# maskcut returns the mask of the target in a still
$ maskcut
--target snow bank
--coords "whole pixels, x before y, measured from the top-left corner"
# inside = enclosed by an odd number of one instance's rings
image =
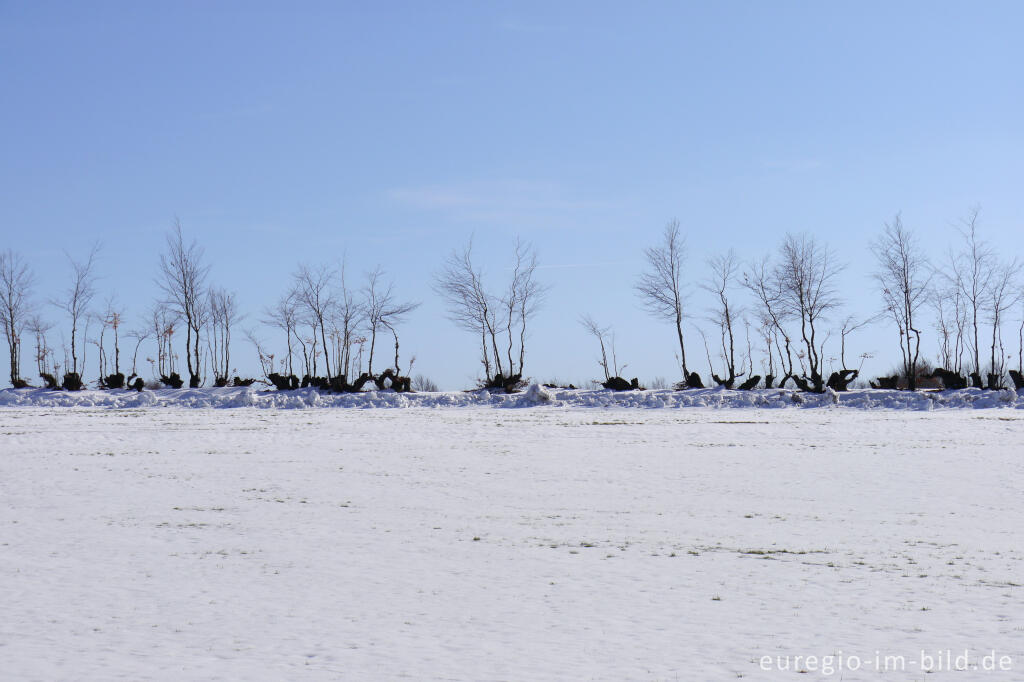
[[[303,409],[310,408],[498,407],[507,408],[543,406],[613,408],[675,408],[698,407],[733,408],[836,408],[922,410],[949,408],[1024,408],[1023,396],[1011,390],[991,391],[972,389],[945,392],[876,390],[855,390],[843,393],[808,394],[788,389],[739,391],[720,388],[680,391],[668,390],[626,391],[549,389],[533,383],[525,392],[511,395],[478,391],[463,392],[397,393],[390,391],[370,391],[357,394],[331,394],[311,388],[282,392],[251,387],[146,390],[140,393],[130,390],[91,390],[71,392],[36,389],[0,389],[0,407],[67,407],[125,409],[142,407]]]

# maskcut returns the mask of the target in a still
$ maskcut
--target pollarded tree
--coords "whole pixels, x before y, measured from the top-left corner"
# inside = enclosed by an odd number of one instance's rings
[[[605,381],[608,381],[612,375],[609,366],[605,341],[605,337],[610,333],[610,327],[602,327],[589,315],[580,316],[579,323],[586,329],[588,333],[596,338],[599,343],[601,354],[601,358],[599,364],[603,369]]]
[[[8,344],[10,367],[10,381],[15,388],[23,383],[20,374],[20,360],[21,338],[30,320],[32,311],[31,294],[33,283],[33,276],[27,265],[18,254],[9,250],[0,253],[0,325]]]
[[[727,388],[732,388],[736,378],[743,375],[736,372],[735,346],[735,328],[737,321],[742,319],[743,313],[730,300],[730,295],[735,283],[740,266],[734,252],[730,249],[727,253],[709,259],[708,264],[711,272],[707,281],[701,286],[716,297],[717,306],[712,310],[711,319],[720,329],[721,357],[725,364],[726,374],[724,378],[712,373],[715,382]]]
[[[286,341],[286,357],[283,365],[289,375],[294,375],[293,360],[293,337],[301,342],[301,338],[298,334],[299,315],[297,298],[294,290],[286,294],[272,307],[265,309],[263,317],[261,321],[265,324],[279,329],[285,333]],[[255,341],[255,335],[249,334],[259,350],[262,345]],[[267,374],[274,372],[275,368],[271,367]]]
[[[996,261],[995,251],[979,237],[977,228],[980,208],[974,206],[966,218],[961,220],[960,232],[963,238],[963,244],[960,251],[949,255],[949,271],[945,274],[949,284],[958,291],[965,307],[967,338],[966,346],[972,363],[972,380],[974,387],[982,388],[980,357],[980,329]]]
[[[120,343],[121,329],[124,323],[124,313],[123,308],[117,301],[116,296],[109,296],[105,302],[103,310],[95,316],[100,326],[99,338],[95,342],[98,348],[99,362],[99,376],[100,384],[109,388],[116,388],[118,383],[124,378],[120,370]],[[105,338],[108,328],[111,332],[114,346],[112,359],[113,372],[108,375],[111,365],[105,344]]]
[[[139,351],[143,342],[149,338],[151,333],[149,329],[145,327],[128,331],[126,335],[135,341],[132,357],[132,366],[129,378],[133,378],[137,376],[137,363]]]
[[[803,388],[817,392],[824,392],[825,381],[822,375],[822,362],[824,339],[819,337],[821,323],[827,318],[828,313],[841,305],[835,286],[835,279],[843,268],[829,249],[807,234],[795,235],[788,233],[779,249],[773,277],[776,281],[781,305],[800,324],[800,337],[803,342],[807,365],[804,377],[796,382]]]
[[[384,327],[392,332],[394,338],[395,358],[395,372],[400,374],[399,361],[399,343],[396,326],[411,312],[419,307],[420,303],[396,301],[393,282],[384,282],[384,271],[379,267],[367,274],[367,279],[363,289],[364,299],[363,307],[365,311],[370,333],[370,347],[367,371],[369,375],[374,376],[372,366],[377,335]]]
[[[160,256],[161,277],[157,282],[166,296],[167,305],[186,322],[186,356],[191,388],[202,385],[201,369],[202,365],[200,337],[208,317],[206,293],[206,280],[210,267],[203,264],[203,251],[194,239],[190,245],[185,245],[180,221],[176,217],[174,226],[166,238],[166,252]]]
[[[678,220],[672,220],[664,229],[662,241],[659,245],[645,249],[645,256],[648,268],[641,276],[635,288],[647,311],[656,317],[670,321],[674,324],[680,352],[681,367],[685,381],[689,376],[686,357],[684,337],[682,325],[685,318],[685,298],[682,279],[685,254],[685,237],[681,234]]]
[[[326,378],[332,377],[327,339],[327,319],[334,305],[334,295],[330,285],[334,273],[325,265],[313,267],[304,264],[293,274],[294,286],[293,291],[295,297],[305,311],[306,321],[313,327],[312,352],[313,373],[316,373],[317,344],[318,340],[324,351]]]
[[[621,377],[621,373],[627,365],[620,366],[617,361],[617,355],[615,345],[615,335],[610,326],[601,327],[589,314],[579,317],[580,324],[593,336],[598,340],[601,353],[599,364],[602,368],[607,382],[614,377]],[[608,357],[609,349],[611,353],[611,361]]]
[[[775,270],[771,267],[770,258],[766,256],[750,266],[743,279],[744,286],[753,293],[759,304],[757,312],[766,345],[768,363],[765,378],[765,388],[772,388],[776,377],[773,362],[773,355],[778,354],[780,367],[783,374],[779,383],[779,388],[784,388],[787,381],[795,376],[793,361],[793,343],[787,326],[792,315],[784,304],[782,285]]]
[[[208,348],[216,386],[226,386],[230,377],[230,357],[231,335],[232,330],[241,317],[238,310],[236,295],[222,288],[211,288],[208,293],[209,329],[207,336]]]
[[[337,299],[334,306],[334,321],[336,344],[335,358],[336,368],[339,375],[351,378],[354,374],[353,368],[352,347],[358,343],[360,329],[365,320],[365,308],[362,302],[356,298],[356,294],[348,287],[346,274],[347,270],[344,260],[339,269],[339,279],[340,287],[337,293]]]
[[[1001,334],[1005,314],[1020,301],[1022,293],[1018,281],[1021,265],[1017,258],[1010,261],[994,262],[993,271],[988,280],[988,290],[986,298],[987,320],[991,325],[992,333],[990,349],[991,353],[988,377],[988,388],[993,389],[1002,388],[1002,380],[1005,370],[1005,361],[1006,355]]]
[[[177,357],[173,350],[174,333],[180,320],[179,314],[164,301],[158,301],[153,306],[149,314],[150,329],[157,344],[157,352],[155,360],[151,358],[149,360],[158,377],[167,377],[175,372],[175,361]]]
[[[1022,315],[1020,324],[1018,328],[1018,364],[1017,371],[1023,375],[1024,375],[1024,310],[1022,310]],[[1024,301],[1024,289],[1021,292],[1021,300]]]
[[[45,374],[50,374],[53,378],[58,373],[54,364],[53,351],[49,346],[47,338],[48,333],[54,325],[37,314],[33,314],[28,320],[25,330],[32,334],[35,344],[36,373],[41,377]]]
[[[447,301],[450,320],[479,338],[480,360],[484,368],[487,386],[512,386],[523,374],[526,354],[525,347],[528,325],[538,310],[547,289],[535,280],[538,263],[536,250],[517,239],[513,253],[512,277],[502,296],[494,296],[485,287],[482,271],[473,263],[472,240],[461,252],[453,251],[447,258],[441,271],[435,275],[433,288]],[[502,342],[497,341],[503,335]]]
[[[537,252],[531,247],[517,238],[513,253],[513,273],[505,294],[501,299],[505,317],[507,340],[507,356],[509,367],[509,377],[522,376],[525,358],[525,345],[528,321],[533,317],[540,305],[546,292],[546,288],[535,280],[535,273],[538,266]],[[512,354],[516,346],[518,340],[518,367]]]
[[[903,372],[907,378],[909,391],[915,390],[920,354],[921,333],[915,322],[915,318],[921,305],[927,300],[931,277],[927,260],[913,232],[903,226],[901,216],[897,214],[892,223],[887,223],[882,234],[872,242],[871,249],[876,259],[877,268],[874,275],[882,297],[885,312],[897,325],[899,336]]]
[[[967,321],[967,310],[960,287],[951,285],[947,278],[939,278],[931,289],[930,301],[935,315],[935,328],[940,337],[940,346],[938,357],[941,367],[958,375],[962,373]]]
[[[53,305],[64,311],[70,319],[71,324],[70,345],[70,364],[65,363],[67,371],[81,378],[85,364],[84,357],[80,363],[78,352],[82,346],[79,342],[84,340],[88,333],[79,333],[80,324],[88,324],[89,314],[89,307],[95,295],[95,266],[100,247],[99,243],[94,243],[85,257],[79,261],[67,255],[71,270],[71,282],[62,296],[52,301]]]
[[[449,318],[458,326],[479,336],[481,353],[480,360],[484,367],[487,383],[492,380],[492,365],[489,339],[494,339],[493,316],[490,307],[491,298],[484,289],[481,272],[472,262],[472,238],[467,245],[461,252],[453,251],[446,259],[441,271],[435,274],[433,286],[434,290],[445,299],[448,305]]]

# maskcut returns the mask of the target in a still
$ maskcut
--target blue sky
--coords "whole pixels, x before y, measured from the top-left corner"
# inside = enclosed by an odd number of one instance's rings
[[[101,238],[100,298],[114,291],[136,321],[159,293],[153,282],[164,235],[176,215],[206,249],[213,282],[236,291],[254,327],[261,309],[284,292],[297,262],[347,262],[354,274],[384,263],[402,296],[424,302],[403,329],[403,347],[418,357],[416,369],[448,388],[467,387],[478,372],[473,337],[454,328],[428,284],[446,254],[473,235],[484,269],[500,279],[515,234],[537,245],[551,291],[528,346],[527,372],[542,380],[578,381],[600,375],[589,340],[575,320],[584,311],[613,326],[628,376],[676,378],[672,329],[642,313],[631,287],[643,266],[642,252],[675,217],[688,235],[693,283],[706,276],[704,259],[733,246],[742,258],[758,258],[790,231],[808,231],[835,248],[850,265],[842,277],[850,312],[869,314],[880,306],[870,280],[869,241],[898,210],[939,259],[956,236],[955,221],[977,203],[982,206],[981,233],[1004,253],[1024,255],[1022,246],[1024,155],[1023,5],[1011,2],[429,3],[0,3],[0,213],[1,249],[15,249],[35,266],[41,303],[65,285],[62,251],[80,253]],[[856,352],[875,351],[878,372],[889,368],[898,355],[890,330],[881,324],[852,340]],[[256,373],[255,355],[241,339],[235,351],[241,373]],[[699,325],[709,302],[696,290],[690,306]]]

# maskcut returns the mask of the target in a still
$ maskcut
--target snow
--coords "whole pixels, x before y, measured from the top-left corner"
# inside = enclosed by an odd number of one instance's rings
[[[0,669],[3,679],[420,679],[869,680],[1024,679],[1024,640],[1022,636],[1024,425],[1017,396],[968,391],[926,398],[880,391],[792,398],[792,392],[666,391],[614,394],[537,388],[516,396],[270,393],[245,388],[142,392],[3,391],[0,417]],[[903,671],[846,670],[828,677],[762,669],[761,656],[831,656],[839,653],[871,662],[876,654],[906,657]],[[920,652],[1011,656],[1012,673],[920,671]],[[334,405],[407,409],[283,409]]]
[[[191,408],[228,408],[251,407],[274,409],[302,409],[316,407],[378,408],[443,407],[531,407],[546,405],[559,407],[636,408],[795,408],[842,407],[873,410],[880,409],[930,410],[944,408],[1007,408],[1024,409],[1024,397],[1013,390],[992,391],[977,389],[950,391],[908,391],[863,389],[839,393],[829,390],[819,395],[788,389],[743,391],[720,388],[677,391],[669,389],[637,391],[583,390],[554,389],[532,384],[527,390],[515,394],[493,393],[478,391],[399,394],[389,390],[347,394],[335,394],[311,388],[288,391],[265,390],[254,386],[244,387],[146,390],[141,393],[126,389],[71,392],[42,389],[0,389],[0,407],[79,407],[116,409],[150,407]]]

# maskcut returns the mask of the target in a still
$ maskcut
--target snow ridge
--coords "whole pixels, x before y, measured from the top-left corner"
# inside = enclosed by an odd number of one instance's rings
[[[581,390],[554,389],[533,384],[525,392],[511,395],[481,391],[417,393],[396,393],[389,390],[347,394],[326,393],[313,388],[282,392],[252,387],[147,390],[140,393],[130,390],[88,390],[75,392],[41,389],[0,389],[0,407],[56,407],[124,409],[154,407],[187,408],[230,408],[295,409],[318,408],[429,408],[474,407],[516,408],[541,406],[566,407],[684,408],[689,407],[734,408],[835,408],[919,410],[977,408],[1003,408],[1024,409],[1022,395],[1012,390],[992,391],[973,389],[937,392],[933,391],[857,390],[841,393],[810,394],[788,389],[742,391],[719,388],[676,391],[668,389],[639,391]]]

